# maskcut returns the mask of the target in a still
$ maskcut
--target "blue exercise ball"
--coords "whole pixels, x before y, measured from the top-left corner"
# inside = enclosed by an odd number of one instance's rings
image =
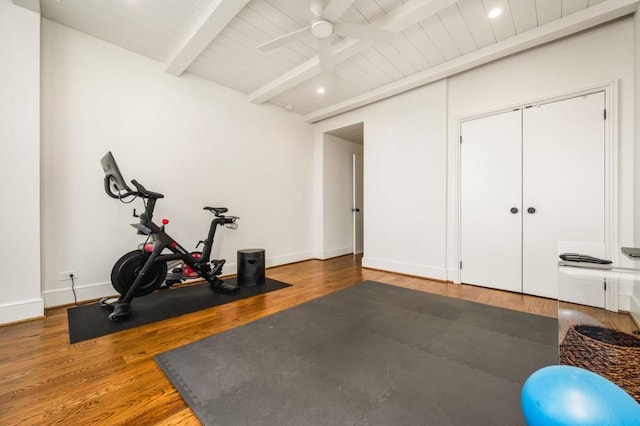
[[[522,389],[521,400],[523,413],[528,426],[568,426],[572,425],[589,426],[640,426],[640,404],[622,389],[602,376],[581,368],[563,365],[556,365],[543,368],[533,373],[526,381]]]

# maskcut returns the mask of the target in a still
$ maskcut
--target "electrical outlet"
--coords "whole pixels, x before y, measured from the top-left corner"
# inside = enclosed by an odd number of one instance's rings
[[[73,275],[73,278],[76,279],[78,278],[77,272],[74,270],[70,271],[59,272],[59,281],[62,281],[71,280],[71,275]]]

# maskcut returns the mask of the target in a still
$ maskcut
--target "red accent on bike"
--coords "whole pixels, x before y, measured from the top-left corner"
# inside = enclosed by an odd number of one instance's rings
[[[169,220],[165,218],[163,218],[161,222],[163,225],[167,225],[169,222]]]
[[[173,248],[177,247],[178,243],[177,245],[177,242],[173,241],[175,242],[173,242],[169,245]]]
[[[197,272],[192,269],[192,268],[185,264],[183,264],[183,274],[188,277],[190,278],[194,278],[198,277],[198,276]]]
[[[198,273],[186,264],[183,263],[182,270],[183,270],[183,274],[189,277],[190,278],[196,278],[199,276]],[[201,253],[197,252],[192,252],[191,255],[194,259],[197,259],[201,257]]]
[[[153,252],[154,248],[154,244],[150,243],[144,245],[144,251],[147,252]]]

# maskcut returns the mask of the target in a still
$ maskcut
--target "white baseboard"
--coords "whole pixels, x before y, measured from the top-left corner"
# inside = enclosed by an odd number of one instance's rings
[[[266,259],[266,267],[270,267],[288,264],[303,261],[308,260],[313,258],[312,252],[308,251],[309,252],[302,252],[285,255],[277,256],[268,256]]]
[[[459,273],[459,269],[451,268],[447,268],[446,271],[447,276],[446,281],[451,282],[455,284],[460,284]]]
[[[110,282],[83,285],[75,286],[76,297],[78,302],[98,299],[104,297],[118,295]],[[50,290],[43,292],[44,304],[45,307],[51,307],[71,304],[74,303],[74,296],[71,286],[60,289]],[[275,266],[307,260],[313,258],[310,251],[280,256],[272,256],[265,259],[266,267]],[[225,263],[223,270],[223,275],[233,275],[237,274],[237,263]],[[42,316],[42,312],[40,314],[36,316]],[[10,321],[16,321],[15,319]]]
[[[44,315],[44,304],[42,298],[27,300],[9,304],[0,305],[0,324],[5,324],[14,322],[43,317]]]
[[[320,259],[324,260],[345,255],[354,253],[353,252],[353,247],[349,246],[350,247],[337,248],[335,249],[323,250]]]
[[[362,266],[370,268],[416,276],[421,277],[445,281],[447,278],[447,272],[445,268],[440,268],[414,264],[405,263],[367,257],[365,256],[362,261]]]
[[[288,264],[302,261],[312,259],[313,257],[311,252],[300,252],[291,254],[276,256],[269,256],[265,254],[265,267],[271,267]],[[228,262],[224,264],[223,272],[222,276],[236,275],[238,267],[237,262]]]
[[[629,312],[631,307],[631,302],[633,290],[633,282],[625,279],[607,278],[607,285],[612,284],[611,289],[614,293],[614,298],[617,293],[617,306],[614,306],[614,311],[620,311],[618,310]]]
[[[117,294],[110,282],[109,282],[80,285],[75,286],[76,297],[78,302],[88,300],[92,300]],[[44,304],[45,307],[51,307],[70,304],[74,303],[74,296],[71,286],[65,288],[45,291],[43,292]]]

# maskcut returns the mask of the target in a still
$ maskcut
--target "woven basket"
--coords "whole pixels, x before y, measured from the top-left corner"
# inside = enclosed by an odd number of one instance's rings
[[[620,331],[596,326],[584,325],[578,325],[570,328],[564,340],[561,344],[559,354],[561,364],[576,366],[595,372],[615,383],[640,402],[640,338]]]

